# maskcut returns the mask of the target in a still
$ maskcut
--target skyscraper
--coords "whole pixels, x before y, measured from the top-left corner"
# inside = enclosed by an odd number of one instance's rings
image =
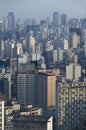
[[[59,12],[54,12],[53,15],[53,26],[54,28],[59,26]]]
[[[36,87],[35,80],[35,72],[33,71],[29,71],[27,72],[19,72],[17,76],[17,86],[18,88],[17,95],[18,93],[17,97],[18,95],[18,100],[20,104],[30,104],[34,105],[35,103],[35,85]]]
[[[27,52],[30,54],[35,52],[35,47],[36,41],[32,34],[29,34],[28,38],[27,39]]]
[[[66,14],[62,14],[60,18],[61,22],[60,20],[61,24],[62,25],[67,26],[67,21],[68,23],[67,19],[67,15]]]
[[[4,40],[2,38],[0,41],[0,57],[3,58],[4,56]]]
[[[84,53],[86,56],[86,30],[85,28],[82,32],[82,39],[84,43]]]
[[[37,81],[38,85],[37,83],[37,90],[38,88],[37,92],[38,90],[36,98],[37,96],[38,98],[37,103],[38,101],[38,106],[45,108],[51,107],[55,107],[56,105],[56,77],[53,73],[43,72],[39,72],[38,74]]]
[[[14,13],[13,12],[9,12],[8,17],[8,29],[10,30],[14,30],[15,22]]]

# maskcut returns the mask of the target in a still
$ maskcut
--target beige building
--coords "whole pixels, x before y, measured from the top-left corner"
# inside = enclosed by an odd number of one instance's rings
[[[61,130],[74,130],[75,128],[79,129],[80,127],[80,119],[84,118],[86,115],[86,82],[68,82],[70,83],[65,82],[63,83],[58,83],[58,109],[57,107],[58,113],[58,129]]]
[[[35,51],[35,45],[36,41],[34,37],[32,36],[30,36],[29,39],[29,53],[34,53]]]
[[[69,45],[68,40],[64,39],[63,43],[64,45],[64,50],[68,50],[68,43]]]
[[[80,43],[80,36],[79,36],[75,33],[73,33],[71,37],[71,43],[73,48],[77,48],[79,43]]]
[[[39,72],[38,75],[37,79],[38,87],[38,91],[37,96],[38,100],[37,101],[39,102],[37,102],[40,107],[45,107],[43,108],[50,107],[55,107],[56,105],[56,75],[51,72],[50,73],[48,72]]]

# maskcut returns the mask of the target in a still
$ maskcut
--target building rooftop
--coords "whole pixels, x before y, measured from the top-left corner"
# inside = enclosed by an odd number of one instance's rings
[[[25,122],[23,121],[28,122],[47,122],[50,117],[51,116],[45,116],[41,115],[43,116],[35,115],[26,115],[28,116],[24,115],[26,116],[19,116],[14,119],[14,121],[21,121]]]

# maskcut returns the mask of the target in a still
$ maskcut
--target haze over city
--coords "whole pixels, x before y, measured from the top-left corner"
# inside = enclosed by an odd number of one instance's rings
[[[86,130],[86,0],[0,0],[0,130]]]
[[[85,6],[86,2],[85,0],[81,1],[82,0],[34,0],[36,1],[32,0],[0,0],[0,17],[7,16],[8,12],[12,11],[13,12],[14,12],[16,17],[28,18],[32,18],[35,17],[40,19],[41,18],[45,18],[47,16],[52,16],[52,13],[55,11],[59,11],[61,13],[65,13],[70,17],[83,17],[85,16],[86,8]]]

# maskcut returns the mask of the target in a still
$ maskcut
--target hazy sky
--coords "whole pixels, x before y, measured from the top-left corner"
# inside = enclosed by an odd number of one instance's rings
[[[52,16],[52,13],[55,11],[59,11],[60,13],[64,13],[68,14],[69,17],[78,17],[82,16],[81,17],[85,16],[86,8],[86,0],[0,0],[0,14],[1,18],[3,16],[7,16],[7,15],[9,11],[13,11],[14,12],[16,17],[21,16],[19,17],[26,18],[31,18],[35,17],[38,18],[38,19],[43,17],[43,18],[48,16]]]

